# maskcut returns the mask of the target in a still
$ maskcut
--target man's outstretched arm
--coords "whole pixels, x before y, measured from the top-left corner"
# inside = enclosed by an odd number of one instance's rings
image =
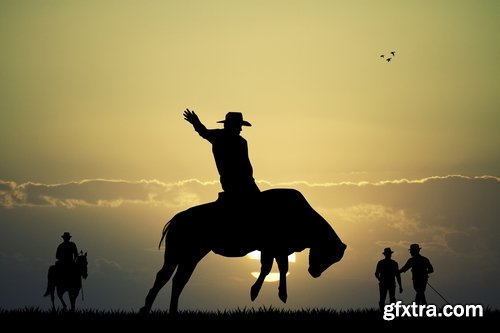
[[[188,109],[186,109],[183,114],[184,115],[184,119],[193,125],[194,129],[199,133],[199,135],[208,140],[207,136],[209,131],[207,129],[201,122],[195,112]]]
[[[400,272],[398,268],[398,266],[396,263],[396,279],[399,286],[399,292],[402,293],[403,291],[402,285]]]
[[[399,271],[399,273],[404,273],[409,269],[412,267],[412,258],[410,258],[406,263]]]

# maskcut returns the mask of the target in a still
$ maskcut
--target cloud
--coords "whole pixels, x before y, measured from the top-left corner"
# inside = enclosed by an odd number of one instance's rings
[[[379,235],[386,235],[386,239],[376,240],[381,244],[405,247],[410,243],[415,241],[428,242],[427,247],[459,253],[479,251],[481,246],[475,245],[473,250],[466,242],[481,239],[485,248],[495,247],[494,240],[489,236],[493,230],[497,230],[497,223],[500,219],[500,179],[492,176],[481,176],[473,177],[458,175],[449,175],[412,180],[404,179],[376,182],[309,183],[302,181],[275,184],[264,181],[258,182],[261,189],[284,187],[296,188],[302,192],[313,207],[326,216],[330,222],[339,223],[353,230],[360,228],[370,229],[377,225]],[[178,211],[201,203],[215,200],[219,185],[217,181],[205,182],[193,179],[172,183],[166,183],[156,180],[141,180],[137,181],[94,179],[57,184],[43,184],[32,182],[20,184],[10,181],[0,179],[0,203],[4,208],[23,207],[58,207],[65,208],[88,207],[105,207],[114,208],[126,205],[159,206],[171,208]]]
[[[94,260],[92,268],[96,271],[93,271],[97,273],[108,274],[114,274],[118,272],[122,272],[123,270],[122,266],[117,262],[115,261],[104,258],[99,258]]]
[[[13,195],[16,185],[14,182],[0,180],[0,206],[4,207],[11,208],[14,206],[14,200]]]
[[[161,205],[172,207],[194,205],[200,203],[200,197],[204,192],[203,188],[213,186],[217,182],[203,182],[196,180],[188,180],[175,183],[164,183],[157,180],[144,180],[136,181],[92,179],[58,184],[45,184],[30,182],[18,184],[14,182],[0,180],[0,205],[6,208],[21,207],[61,207],[72,208],[80,206],[87,207],[118,207],[125,204],[140,204],[156,206]]]
[[[167,183],[156,180],[141,180],[137,181],[94,179],[84,180],[58,184],[45,184],[30,182],[20,184],[5,180],[0,180],[0,205],[5,208],[33,206],[65,207],[72,208],[80,206],[111,207],[117,207],[126,204],[139,204],[176,207],[195,205],[207,199],[214,200],[214,194],[220,189],[217,181],[203,182],[195,179],[191,179],[172,183]],[[500,179],[492,176],[471,177],[455,175],[454,176],[432,177],[415,180],[404,179],[371,183],[367,182],[311,183],[300,181],[281,183],[272,183],[265,181],[258,181],[260,188],[292,187],[319,194],[327,193],[336,200],[332,201],[333,205],[350,205],[346,200],[350,198],[352,204],[368,196],[373,200],[373,195],[378,193],[381,200],[396,192],[421,194],[419,199],[423,198],[426,193],[431,193],[433,199],[436,195],[451,195],[455,198],[469,188],[482,194],[489,192],[498,195]],[[403,194],[402,199],[409,197]],[[453,192],[456,187],[459,191]],[[474,201],[474,196],[469,198]]]
[[[457,175],[431,177],[413,180],[403,179],[375,182],[310,183],[302,181],[283,183],[258,182],[261,189],[286,187],[299,189],[311,204],[332,223],[339,223],[353,230],[379,228],[376,232],[387,237],[376,241],[382,244],[406,248],[409,243],[416,241],[427,242],[428,248],[459,253],[479,251],[480,245],[474,245],[474,251],[466,242],[481,239],[485,248],[494,247],[494,240],[487,235],[497,228],[496,224],[500,219],[500,179],[492,176],[481,176],[473,177]],[[12,181],[0,180],[0,205],[5,208],[24,207],[56,207],[65,208],[88,207],[102,207],[115,208],[125,205],[135,205],[168,207],[178,211],[201,203],[215,200],[220,185],[216,181],[204,182],[194,179],[170,183],[153,180],[128,181],[122,180],[91,179],[58,184],[43,184],[32,182],[18,184]]]

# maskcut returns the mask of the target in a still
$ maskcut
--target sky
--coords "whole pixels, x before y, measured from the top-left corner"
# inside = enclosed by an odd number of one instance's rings
[[[436,268],[429,281],[451,304],[481,304],[500,309],[500,248],[497,242],[500,218],[500,21],[499,1],[283,1],[200,1],[38,1],[0,1],[0,295],[0,308],[49,307],[49,300],[43,297],[48,267],[55,261],[55,251],[64,231],[70,231],[78,248],[89,253],[89,277],[84,283],[85,300],[78,299],[77,308],[138,310],[162,263],[163,249],[157,249],[163,225],[181,210],[215,200],[221,189],[210,146],[181,116],[185,108],[193,109],[208,128],[218,128],[227,111],[239,111],[253,126],[244,129],[256,181],[262,190],[279,187],[297,188],[349,246],[343,259],[315,280],[307,274],[307,250],[297,253],[288,277],[288,303],[279,302],[276,282],[265,283],[258,299],[251,303],[248,292],[260,263],[250,257],[226,258],[211,253],[200,263],[180,298],[180,309],[206,310],[269,306],[291,309],[308,307],[351,308],[377,307],[379,289],[373,273],[384,247],[390,246],[401,267],[409,257],[408,245],[417,242]],[[403,274],[403,293],[396,296],[407,303],[414,299],[410,272]],[[168,308],[171,282],[161,292],[154,307]],[[443,305],[444,299],[428,288],[428,301]],[[395,50],[390,62],[384,60]]]

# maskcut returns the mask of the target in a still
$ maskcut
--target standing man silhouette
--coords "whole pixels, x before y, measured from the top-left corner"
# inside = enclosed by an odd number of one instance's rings
[[[389,292],[389,298],[391,304],[396,302],[395,294],[396,284],[396,279],[399,286],[399,292],[402,293],[403,291],[402,287],[401,278],[399,271],[398,263],[394,260],[390,258],[394,252],[389,248],[385,248],[382,254],[385,256],[385,259],[380,260],[377,264],[376,268],[375,275],[379,282],[379,290],[380,294],[379,303],[380,310],[384,310],[386,296]]]
[[[428,274],[435,272],[429,260],[429,259],[421,255],[420,254],[420,248],[419,244],[411,244],[409,251],[412,257],[408,260],[406,264],[400,269],[400,273],[404,273],[411,267],[414,290],[416,291],[415,302],[417,304],[426,305],[427,303],[425,295],[425,292],[428,280]]]
[[[65,232],[61,237],[63,238],[63,242],[57,247],[56,254],[56,267],[58,267],[58,271],[64,275],[68,274],[74,267],[75,261],[78,256],[78,252],[76,244],[70,240],[72,236],[71,236],[69,232]]]
[[[220,182],[224,193],[232,199],[250,199],[260,192],[253,177],[253,169],[248,154],[248,148],[247,141],[239,135],[242,130],[242,126],[251,126],[251,124],[243,119],[242,113],[238,112],[228,112],[224,120],[217,122],[225,124],[223,129],[208,129],[203,125],[194,111],[186,109],[183,114],[185,120],[192,124],[197,133],[212,144],[212,150],[216,164],[220,177]]]

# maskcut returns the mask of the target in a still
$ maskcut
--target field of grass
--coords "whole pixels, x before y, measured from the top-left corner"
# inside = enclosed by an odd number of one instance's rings
[[[498,323],[500,318],[500,311],[486,309],[483,317],[477,318],[456,317],[452,318],[416,318],[402,317],[389,321],[384,320],[381,312],[375,309],[340,310],[324,309],[307,309],[294,311],[269,308],[251,309],[241,309],[211,312],[205,311],[182,311],[178,314],[172,315],[165,311],[153,311],[147,315],[142,315],[136,312],[128,311],[104,311],[78,310],[74,312],[48,311],[37,308],[27,308],[16,310],[0,310],[0,322],[4,324],[12,324],[18,329],[25,325],[38,327],[38,329],[54,327],[66,330],[70,327],[83,328],[110,327],[114,329],[149,328],[160,327],[164,328],[173,327],[214,327],[218,328],[225,327],[252,329],[261,328],[265,325],[270,324],[283,328],[297,328],[293,325],[307,325],[312,328],[338,324],[343,327],[347,326],[351,328],[363,327],[382,328],[421,328],[427,330],[434,327],[443,325],[464,328],[479,328]]]

